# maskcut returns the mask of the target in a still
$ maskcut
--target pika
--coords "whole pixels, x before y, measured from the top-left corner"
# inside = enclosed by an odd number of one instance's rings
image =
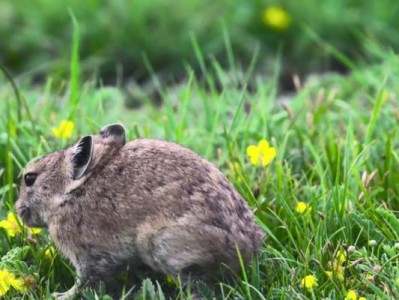
[[[98,135],[83,136],[74,146],[44,156],[29,164],[23,174],[19,197],[14,209],[26,225],[36,227],[46,227],[56,246],[71,262],[79,279],[71,289],[64,293],[56,293],[57,299],[66,299],[77,293],[81,284],[94,286],[100,281],[106,282],[123,266],[145,265],[155,272],[176,276],[191,276],[194,271],[201,276],[213,275],[219,266],[224,265],[229,269],[238,271],[240,267],[238,252],[246,264],[258,250],[263,242],[265,234],[254,221],[252,213],[244,200],[227,179],[215,166],[192,151],[175,143],[152,139],[139,139],[126,143],[124,126],[117,124],[112,124],[102,128]]]

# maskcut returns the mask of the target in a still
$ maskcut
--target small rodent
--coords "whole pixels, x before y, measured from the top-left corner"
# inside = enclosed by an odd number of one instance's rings
[[[265,234],[254,221],[252,213],[244,200],[227,179],[215,166],[190,150],[171,142],[153,139],[139,139],[126,143],[124,126],[113,123],[103,128],[98,135],[82,137],[74,146],[46,155],[30,163],[24,172],[19,198],[15,205],[15,210],[26,225],[36,227],[47,227],[50,235],[57,247],[72,263],[76,270],[80,283],[94,286],[100,281],[107,282],[121,266],[144,265],[155,271],[174,276],[191,276],[192,270],[203,276],[213,275],[219,266],[223,265],[232,270],[239,271],[238,249],[244,262],[248,262],[261,246]],[[78,291],[79,283],[66,292],[57,294],[58,299],[68,298]]]

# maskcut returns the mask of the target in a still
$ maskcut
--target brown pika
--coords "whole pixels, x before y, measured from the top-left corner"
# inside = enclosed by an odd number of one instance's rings
[[[94,286],[100,281],[107,283],[120,268],[129,264],[134,270],[134,266],[144,265],[154,271],[183,278],[193,275],[210,276],[222,265],[233,271],[240,268],[238,251],[246,264],[262,245],[265,234],[254,221],[252,213],[244,200],[227,179],[215,166],[190,150],[174,143],[153,139],[139,139],[126,143],[124,126],[113,124],[103,128],[98,135],[82,137],[74,146],[47,155],[30,163],[24,172],[20,194],[15,206],[16,211],[26,225],[37,227],[47,227],[50,235],[57,247],[71,262],[76,269],[79,280],[77,284],[67,292],[55,295],[60,299],[68,298],[77,292],[80,284],[88,284]]]

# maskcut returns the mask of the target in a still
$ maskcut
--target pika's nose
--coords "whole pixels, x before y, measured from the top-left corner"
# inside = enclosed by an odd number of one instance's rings
[[[21,206],[21,201],[17,200],[14,205],[14,209],[16,213],[20,216],[21,216],[22,211],[26,209],[26,206],[22,205]]]
[[[19,201],[17,200],[14,205],[14,212],[15,210],[18,214],[19,205]]]
[[[21,219],[26,222],[30,218],[31,212],[29,208],[23,205],[18,205],[15,210]]]

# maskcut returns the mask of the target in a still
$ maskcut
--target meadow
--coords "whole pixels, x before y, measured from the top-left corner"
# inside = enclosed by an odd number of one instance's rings
[[[279,80],[283,63],[277,59],[268,73],[258,71],[259,53],[255,52],[248,59],[249,63],[244,68],[235,55],[234,44],[224,44],[227,61],[225,65],[216,58],[207,61],[200,41],[191,40],[193,63],[185,64],[183,80],[176,84],[165,84],[154,75],[150,79],[161,100],[161,105],[146,95],[140,96],[140,105],[134,109],[126,109],[127,95],[119,84],[106,85],[96,77],[84,76],[87,62],[78,56],[81,45],[76,22],[67,48],[68,56],[64,77],[56,72],[48,72],[38,84],[29,73],[13,78],[4,69],[0,74],[0,190],[2,202],[0,212],[0,299],[51,299],[51,292],[68,290],[73,284],[75,272],[54,246],[45,229],[26,228],[13,213],[13,206],[17,198],[23,168],[32,159],[75,143],[80,136],[95,133],[106,124],[120,122],[127,128],[129,141],[143,136],[173,141],[188,147],[215,164],[229,179],[249,204],[267,237],[257,258],[231,281],[221,282],[216,288],[220,299],[399,299],[399,221],[397,217],[399,206],[399,125],[399,56],[390,48],[364,36],[358,41],[364,53],[358,61],[335,49],[335,57],[346,65],[346,74],[329,72],[301,78],[294,76],[294,91],[282,94]],[[178,278],[164,277],[157,280],[144,279],[133,291],[127,285],[122,299],[166,299],[170,293],[177,299],[191,299],[190,286],[182,286]],[[111,299],[102,288],[96,291],[87,288],[81,293],[84,299]],[[204,284],[199,291],[205,299],[214,299],[214,291]]]

